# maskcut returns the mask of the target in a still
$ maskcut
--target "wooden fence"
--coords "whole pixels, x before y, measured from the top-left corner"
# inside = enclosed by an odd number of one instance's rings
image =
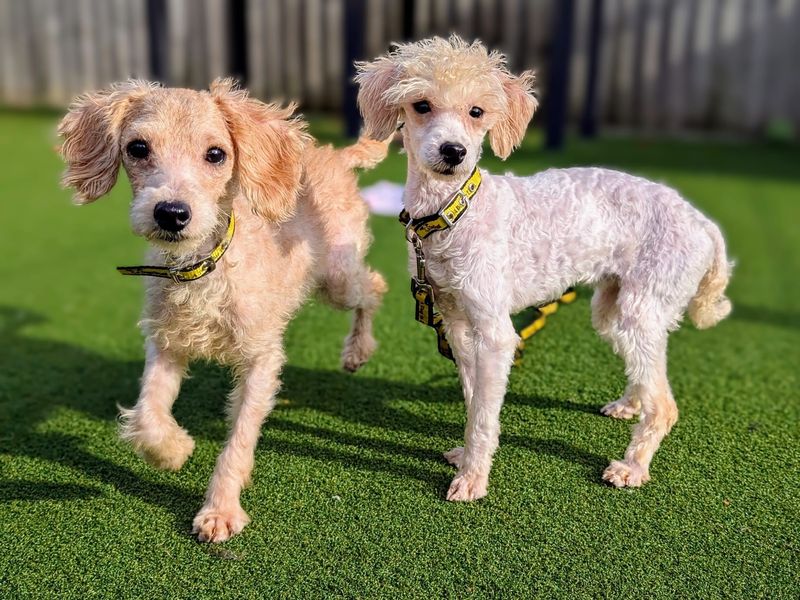
[[[800,129],[800,0],[602,0],[596,108],[601,123],[652,129],[704,128],[757,133],[774,120],[789,121]],[[247,85],[261,98],[295,98],[310,109],[340,109],[343,103],[346,0],[239,0],[244,10],[244,29],[232,27],[231,2],[224,0],[164,0],[163,79],[169,84],[203,88],[215,77],[230,72],[235,45],[244,43]],[[127,77],[153,77],[153,2],[145,0],[0,0],[0,104],[20,106],[64,106],[75,94]],[[554,12],[561,0],[360,0],[365,7],[364,47],[367,58],[385,51],[389,43],[409,35],[415,38],[455,31],[468,38],[477,37],[507,53],[513,69],[537,68],[541,94],[547,99],[548,66],[554,37]],[[576,120],[584,109],[589,62],[589,33],[593,0],[574,0],[574,18],[569,77],[569,115]]]

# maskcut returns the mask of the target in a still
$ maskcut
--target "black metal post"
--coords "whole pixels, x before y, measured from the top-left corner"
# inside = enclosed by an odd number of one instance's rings
[[[231,75],[235,77],[244,87],[247,83],[248,66],[247,43],[247,28],[246,23],[247,13],[245,0],[231,0],[230,5],[230,41],[229,64],[228,68]]]
[[[599,73],[600,53],[602,29],[603,0],[592,0],[590,20],[589,47],[588,51],[589,59],[588,63],[584,106],[580,124],[580,132],[583,137],[592,138],[597,135],[597,88]]]
[[[415,8],[416,0],[403,0],[403,13],[402,11],[403,24],[402,33],[404,41],[411,40],[414,36]]]
[[[160,82],[168,83],[167,78],[167,19],[166,0],[147,0],[146,9],[146,15],[148,34],[148,43],[150,78]]]
[[[344,71],[345,75],[343,101],[343,109],[345,121],[345,132],[348,137],[353,138],[358,136],[361,126],[361,119],[357,104],[357,87],[353,80],[356,73],[354,62],[363,58],[364,50],[364,24],[365,0],[345,0],[345,42]]]
[[[558,0],[555,16],[555,28],[556,36],[554,41],[549,81],[549,91],[546,105],[547,115],[545,148],[550,149],[560,149],[563,145],[565,133],[568,105],[569,70],[572,38],[574,7],[573,0]]]

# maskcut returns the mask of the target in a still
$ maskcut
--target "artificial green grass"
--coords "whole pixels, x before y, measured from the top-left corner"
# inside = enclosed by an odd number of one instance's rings
[[[286,338],[289,358],[278,406],[263,428],[252,486],[243,493],[243,505],[254,520],[241,535],[220,546],[198,544],[188,532],[226,434],[222,405],[230,383],[225,371],[213,365],[195,364],[175,408],[176,417],[198,440],[195,453],[180,473],[156,472],[116,438],[116,404],[133,404],[143,360],[142,341],[135,325],[141,306],[141,280],[117,276],[113,266],[137,261],[144,245],[128,232],[126,183],[92,206],[76,209],[57,185],[60,162],[52,152],[54,117],[0,112],[0,216],[2,220],[0,310],[0,596],[77,598],[258,597],[797,597],[800,586],[800,399],[798,395],[800,320],[797,277],[800,272],[800,150],[793,147],[614,140],[572,142],[563,154],[544,154],[534,133],[505,165],[487,156],[484,165],[528,174],[551,165],[603,163],[670,182],[721,224],[738,265],[730,290],[736,308],[730,319],[704,333],[688,325],[671,337],[669,369],[682,418],[653,461],[651,483],[638,490],[614,490],[599,477],[608,461],[623,455],[631,425],[600,416],[598,408],[623,392],[622,364],[590,328],[588,292],[554,316],[529,345],[522,367],[514,370],[502,416],[503,432],[487,499],[466,506],[442,500],[453,472],[440,453],[461,443],[464,414],[455,368],[436,354],[433,332],[413,322],[401,230],[393,218],[372,219],[376,240],[369,261],[388,278],[391,288],[374,326],[381,346],[370,363],[354,376],[338,371],[338,355],[349,317],[314,301],[296,318]],[[396,154],[361,179],[364,184],[383,178],[403,181],[406,159]],[[335,138],[334,122],[318,121],[315,128],[323,138]]]

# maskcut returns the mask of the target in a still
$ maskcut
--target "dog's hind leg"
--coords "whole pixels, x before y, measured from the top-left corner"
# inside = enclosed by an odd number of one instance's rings
[[[667,380],[667,329],[662,324],[648,320],[642,315],[667,314],[656,307],[647,307],[645,302],[641,302],[636,315],[625,315],[624,308],[622,318],[631,325],[626,328],[621,327],[618,343],[625,359],[631,393],[641,402],[640,422],[634,427],[631,441],[622,461],[613,461],[603,473],[603,479],[618,487],[637,487],[650,480],[649,469],[650,463],[663,438],[668,434],[678,417],[678,410]]]
[[[157,349],[151,341],[147,344],[145,368],[142,378],[140,394],[136,404],[132,409],[120,408],[120,437],[131,444],[139,455],[155,467],[171,470],[179,470],[194,450],[194,442],[189,434],[179,426],[172,415],[171,409],[178,395],[186,367],[185,358]]]
[[[353,310],[354,314],[350,331],[345,339],[341,357],[342,368],[350,372],[354,372],[367,362],[377,347],[372,331],[373,317],[379,306],[383,295],[387,290],[386,283],[380,274],[371,270],[358,256],[354,245],[347,245],[334,248],[329,257],[323,289],[326,298],[333,306],[345,310]]]
[[[237,384],[231,395],[231,432],[223,450],[218,458],[212,478],[206,493],[205,502],[193,521],[193,533],[197,534],[200,541],[221,542],[240,532],[251,521],[239,502],[241,490],[249,483],[254,463],[254,455],[262,424],[275,405],[275,397],[280,385],[278,376],[284,361],[284,355],[279,341],[251,364],[237,370]]]
[[[610,343],[615,353],[621,354],[618,329],[619,309],[617,304],[619,291],[619,281],[615,278],[601,282],[596,288],[591,302],[592,312],[592,323],[599,336]],[[641,407],[640,399],[635,395],[634,385],[628,384],[622,397],[603,406],[600,411],[604,415],[622,419],[630,419],[639,414]]]

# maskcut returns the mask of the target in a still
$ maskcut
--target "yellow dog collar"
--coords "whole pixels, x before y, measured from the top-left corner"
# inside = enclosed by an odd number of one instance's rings
[[[117,271],[124,275],[147,276],[166,278],[171,279],[177,283],[192,281],[199,279],[216,269],[216,264],[227,250],[232,240],[235,230],[235,220],[233,212],[231,212],[225,236],[207,257],[187,267],[182,268],[161,266],[131,266],[117,267]]]
[[[400,221],[408,226],[420,239],[424,239],[434,232],[445,230],[453,226],[466,212],[469,207],[470,200],[475,196],[481,184],[482,179],[477,165],[470,176],[444,207],[434,214],[416,219],[411,219],[407,211],[403,210],[400,215]]]

